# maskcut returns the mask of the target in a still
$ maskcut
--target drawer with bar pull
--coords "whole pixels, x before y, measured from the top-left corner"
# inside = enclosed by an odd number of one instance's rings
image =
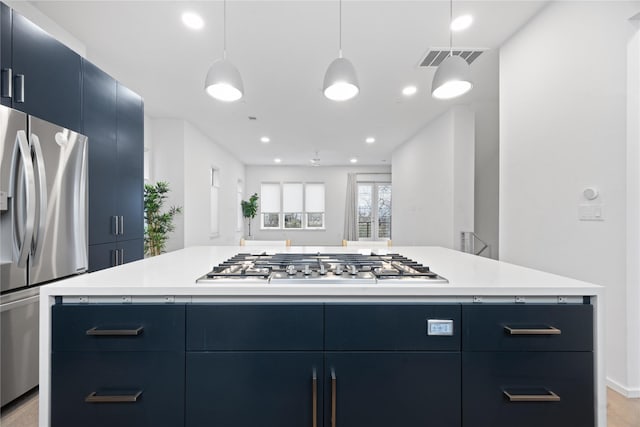
[[[568,305],[515,305],[484,304],[480,305],[462,305],[463,326],[462,347],[465,351],[593,351],[593,306],[584,304]]]
[[[593,398],[594,394],[593,375],[593,352],[463,352],[462,367],[462,393],[463,423],[464,427],[541,427],[562,427],[569,426],[594,427]]]
[[[184,369],[185,357],[184,352],[168,352],[106,351],[94,352],[85,351],[81,352],[60,352],[52,354],[52,363],[56,368],[52,370],[51,399],[51,427],[83,426],[102,427],[139,427],[143,426],[166,427],[181,427],[184,422]]]
[[[105,304],[101,305],[65,304],[52,306],[52,320],[56,326],[52,332],[52,351],[184,351],[185,335],[185,305],[151,305],[135,304],[129,305]]]

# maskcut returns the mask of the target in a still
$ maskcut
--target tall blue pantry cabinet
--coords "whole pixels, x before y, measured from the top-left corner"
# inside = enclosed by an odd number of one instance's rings
[[[89,138],[89,160],[90,170],[89,193],[89,266],[91,272],[143,258],[143,103],[139,96],[125,87],[85,59],[83,65],[83,106],[84,132]]]
[[[86,135],[89,139],[89,271],[94,271],[143,258],[143,194],[144,106],[141,97],[68,48],[4,3],[0,3],[0,103]]]

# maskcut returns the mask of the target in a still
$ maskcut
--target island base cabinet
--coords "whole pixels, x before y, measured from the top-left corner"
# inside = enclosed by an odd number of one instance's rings
[[[184,352],[149,352],[107,351],[105,352],[56,352],[52,353],[51,427],[179,427],[184,425]]]
[[[593,352],[471,352],[463,354],[463,426],[468,427],[564,427],[571,426],[594,427],[594,417]]]
[[[188,352],[186,358],[186,427],[208,427],[212,426],[229,427],[242,427],[273,426],[282,427],[321,426],[322,405],[321,398],[323,392],[322,377],[323,357],[321,352]]]
[[[461,378],[460,371],[461,357],[459,352],[339,352],[327,353],[325,369],[326,382],[324,397],[325,427],[387,427],[391,426],[414,427],[456,427],[461,425]],[[335,423],[331,421],[335,413]]]

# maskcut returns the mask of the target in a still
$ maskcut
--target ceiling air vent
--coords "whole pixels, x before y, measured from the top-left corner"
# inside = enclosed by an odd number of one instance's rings
[[[437,67],[449,54],[450,50],[447,48],[431,48],[427,53],[420,63],[418,67]],[[453,50],[453,55],[460,56],[466,60],[470,64],[474,62],[486,49],[484,48],[458,48]]]

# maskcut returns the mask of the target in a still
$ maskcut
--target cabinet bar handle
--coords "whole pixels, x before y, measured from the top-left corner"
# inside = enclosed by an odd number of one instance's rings
[[[97,395],[97,392],[93,392],[85,397],[85,402],[90,403],[118,403],[133,402],[137,402],[142,393],[142,390],[140,390],[130,395]]]
[[[337,397],[337,381],[335,371],[332,367],[331,372],[331,427],[336,427],[336,409],[337,401],[336,403]]]
[[[118,235],[119,233],[119,223],[118,216],[112,216],[114,223],[114,235]]]
[[[86,335],[93,336],[136,336],[140,335],[143,331],[143,326],[139,326],[138,328],[132,329],[98,329],[98,327],[94,327],[86,331]]]
[[[16,74],[14,78],[15,79],[15,83],[16,91],[14,100],[18,103],[24,103],[25,101],[25,76],[22,74]]]
[[[315,367],[313,370],[312,381],[312,427],[317,427],[317,375]]]
[[[119,251],[120,250],[116,249],[114,251],[114,264],[112,265],[116,266],[119,265]]]
[[[11,68],[5,68],[1,70],[1,92],[0,96],[7,98],[12,98],[13,94],[13,74]]]
[[[509,335],[561,335],[561,330],[557,328],[550,326],[543,327],[539,328],[522,328],[512,327],[505,324],[504,329]]]
[[[124,229],[124,217],[122,216],[120,216],[120,234],[123,235],[125,234]]]
[[[120,264],[123,265],[124,263],[124,249],[120,249]]]
[[[561,400],[560,396],[550,390],[546,390],[546,393],[542,394],[510,394],[507,390],[503,390],[504,395],[512,402],[557,402]]]

